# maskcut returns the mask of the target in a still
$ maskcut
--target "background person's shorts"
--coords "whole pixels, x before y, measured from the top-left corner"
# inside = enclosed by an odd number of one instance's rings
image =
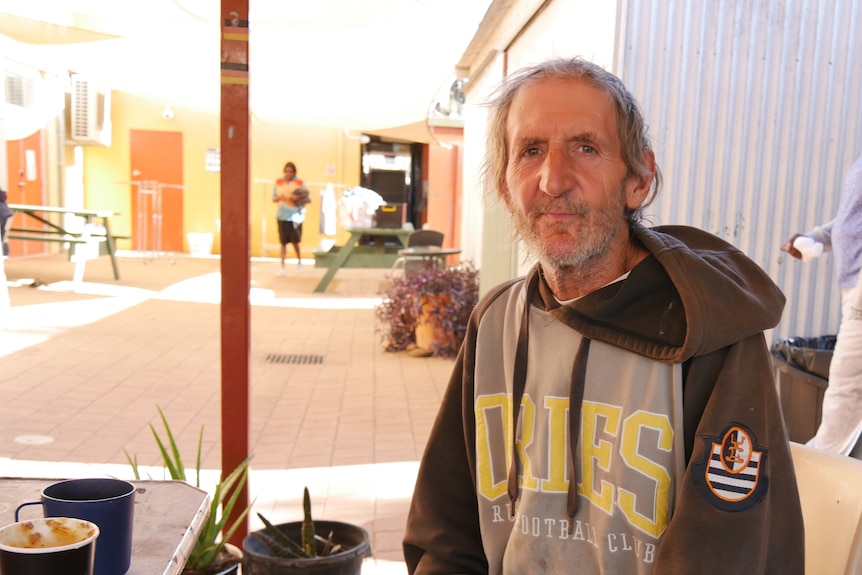
[[[300,243],[302,234],[302,224],[296,224],[290,221],[278,220],[278,226],[280,243],[283,245],[290,243]]]

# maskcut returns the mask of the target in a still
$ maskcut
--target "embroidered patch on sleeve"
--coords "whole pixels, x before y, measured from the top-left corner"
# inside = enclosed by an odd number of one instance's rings
[[[757,505],[765,496],[768,486],[768,479],[765,472],[767,450],[757,444],[756,438],[751,430],[741,424],[731,423],[723,432],[721,437],[702,436],[707,448],[703,459],[693,464],[693,477],[697,490],[706,501],[720,509],[734,512],[748,510]]]

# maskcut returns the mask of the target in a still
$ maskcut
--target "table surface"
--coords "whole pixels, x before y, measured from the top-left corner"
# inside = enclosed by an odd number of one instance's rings
[[[461,250],[457,248],[449,248],[437,246],[415,246],[398,250],[398,255],[403,255],[407,256],[411,255],[420,256],[434,256],[453,255],[461,253]]]
[[[384,236],[388,235],[403,236],[408,236],[416,230],[401,228],[349,228],[346,230],[355,236],[360,235]]]
[[[21,204],[8,204],[9,208],[14,211],[27,212],[38,212],[55,213],[72,214],[80,216],[101,217],[109,217],[117,214],[109,210],[92,210],[67,208],[52,206],[29,205]]]
[[[134,480],[130,482],[136,486],[131,566],[125,575],[178,575],[182,570],[190,552],[196,541],[198,532],[208,515],[210,498],[206,492],[182,481]],[[62,479],[0,478],[0,525],[14,523],[15,510],[20,503],[40,500],[42,489]],[[21,520],[29,517],[28,513],[39,513],[36,507],[30,507],[35,511],[21,511]]]

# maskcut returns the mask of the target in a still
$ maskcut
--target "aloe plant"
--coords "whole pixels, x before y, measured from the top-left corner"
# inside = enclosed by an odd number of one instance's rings
[[[248,479],[250,456],[242,462],[216,485],[211,499],[208,517],[202,528],[197,541],[190,554],[185,567],[185,571],[205,570],[212,565],[227,542],[239,528],[249,512],[251,505],[243,510],[232,524],[226,525]],[[170,426],[161,408],[156,406],[165,430],[166,442],[162,439],[153,425],[149,425],[162,457],[164,466],[172,480],[187,481],[185,466]],[[199,434],[195,465],[195,486],[200,488],[202,442],[204,429],[203,424]],[[141,479],[136,455],[132,457],[124,448],[123,451],[137,479]]]
[[[304,489],[303,504],[304,516],[302,524],[302,545],[304,552],[310,556],[316,556],[315,534],[314,523],[311,514],[311,508],[309,492],[306,486]]]
[[[265,526],[264,530],[253,532],[252,536],[258,539],[261,543],[273,556],[285,558],[309,558],[332,555],[339,552],[341,548],[341,544],[335,544],[332,539],[333,533],[329,533],[327,538],[316,535],[314,523],[311,512],[311,505],[309,491],[305,486],[303,497],[303,519],[301,529],[301,542],[295,542],[286,535],[260,513],[257,514]]]

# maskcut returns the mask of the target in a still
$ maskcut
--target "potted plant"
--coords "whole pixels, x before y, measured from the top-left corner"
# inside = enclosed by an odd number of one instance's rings
[[[248,470],[249,459],[247,458],[215,485],[210,504],[209,513],[196,542],[190,553],[182,572],[185,575],[237,575],[242,558],[241,550],[228,542],[248,514],[250,507],[245,508],[229,527],[227,521],[235,506],[248,477]],[[151,423],[150,427],[163,459],[164,466],[171,479],[186,481],[186,470],[171,429],[162,410],[156,406],[164,426],[167,440],[163,441]],[[200,488],[201,457],[203,434],[204,429],[202,424],[199,436],[196,458],[195,473],[195,486]],[[136,479],[141,479],[138,466],[137,457],[133,457],[124,449],[126,457],[133,470]]]
[[[306,486],[303,496],[303,520],[275,525],[261,514],[257,514],[266,527],[246,536],[242,544],[243,550],[242,569],[243,575],[360,575],[363,559],[371,555],[368,532],[361,526],[334,521],[313,521],[309,492]]]
[[[454,357],[458,352],[465,336],[469,317],[478,300],[478,271],[469,263],[464,263],[459,266],[438,267],[428,263],[422,269],[392,278],[383,295],[383,301],[376,309],[376,317],[379,323],[378,332],[382,337],[386,351],[417,350],[417,355],[431,355],[443,357]]]

